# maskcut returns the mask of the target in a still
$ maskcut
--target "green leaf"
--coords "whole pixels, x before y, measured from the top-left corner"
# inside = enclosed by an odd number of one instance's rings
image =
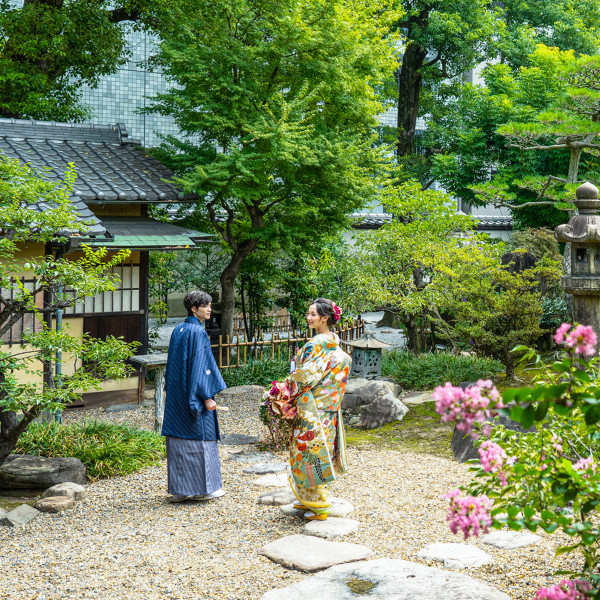
[[[560,556],[564,554],[569,553],[575,550],[580,547],[580,544],[578,543],[579,544],[560,546],[558,547],[555,552],[555,556]]]

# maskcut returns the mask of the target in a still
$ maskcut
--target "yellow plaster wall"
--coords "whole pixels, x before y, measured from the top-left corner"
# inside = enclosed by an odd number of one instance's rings
[[[88,392],[101,391],[109,392],[114,391],[137,389],[139,384],[139,376],[135,376],[120,380],[103,381],[101,390],[88,390]],[[30,243],[21,246],[17,259],[19,263],[24,264],[45,253],[45,244]],[[83,334],[83,317],[63,316],[63,326],[68,329],[70,335],[80,338]],[[17,380],[21,383],[33,383],[42,384],[42,374],[27,373],[27,365],[15,373]],[[27,350],[26,347],[16,344],[11,345],[5,344],[0,344],[0,351],[12,354],[20,353]],[[73,374],[75,365],[72,357],[65,355],[62,369],[65,374]],[[134,251],[126,263],[140,263],[140,251]],[[66,260],[74,260],[82,256],[82,252],[75,252],[64,256]],[[32,277],[32,272],[24,270],[14,274],[21,277]],[[139,206],[129,205],[130,209],[137,209],[137,213],[131,216],[139,216]],[[42,365],[33,363],[29,368],[40,369]]]

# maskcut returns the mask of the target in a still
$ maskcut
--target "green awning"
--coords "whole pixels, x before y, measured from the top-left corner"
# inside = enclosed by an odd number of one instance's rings
[[[132,217],[100,217],[107,232],[104,236],[98,236],[81,240],[81,242],[96,247],[104,247],[112,249],[149,250],[179,250],[196,248],[199,244],[212,241],[214,235],[200,232],[171,224],[147,219]]]

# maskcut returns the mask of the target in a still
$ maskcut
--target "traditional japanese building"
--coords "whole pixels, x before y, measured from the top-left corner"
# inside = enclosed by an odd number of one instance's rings
[[[82,243],[115,251],[125,248],[131,251],[130,259],[114,269],[122,281],[118,290],[86,298],[65,310],[63,318],[73,334],[88,333],[94,337],[121,336],[127,341],[139,341],[138,354],[146,354],[148,349],[148,276],[149,250],[175,250],[193,247],[209,236],[168,223],[159,222],[148,217],[148,205],[193,202],[194,195],[184,194],[169,182],[173,175],[166,167],[139,147],[139,142],[129,139],[125,125],[103,126],[0,119],[0,153],[27,164],[44,178],[61,182],[69,164],[73,164],[77,177],[73,191],[72,202],[85,229],[84,233],[73,233],[65,244],[55,247],[44,247],[40,244],[28,244],[23,250],[23,257],[52,253],[58,254],[66,260],[77,255]],[[144,373],[137,371],[127,380],[106,382],[102,391],[83,394],[83,403],[86,407],[140,401],[143,396]],[[41,327],[41,323],[32,313],[7,332],[0,341],[3,349],[21,345],[23,331]]]

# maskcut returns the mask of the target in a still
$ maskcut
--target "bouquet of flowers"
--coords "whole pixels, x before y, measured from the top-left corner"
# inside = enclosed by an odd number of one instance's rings
[[[287,384],[283,384],[273,381],[271,389],[265,392],[263,396],[263,403],[272,417],[293,420],[296,416],[296,408],[292,403],[290,398],[291,394]]]
[[[270,390],[265,391],[260,407],[260,417],[267,429],[270,437],[270,442],[264,442],[275,450],[281,450],[287,447],[291,435],[293,419],[296,417],[297,411],[296,407],[292,405],[290,391],[287,386],[274,381]]]

